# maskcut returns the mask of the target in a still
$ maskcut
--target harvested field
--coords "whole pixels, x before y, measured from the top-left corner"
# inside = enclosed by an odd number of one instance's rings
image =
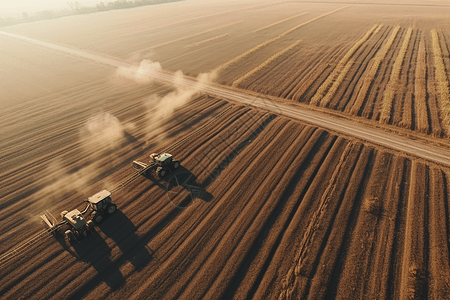
[[[450,197],[450,165],[428,161],[418,150],[405,153],[385,147],[369,134],[363,139],[346,130],[299,121],[295,115],[276,111],[277,103],[289,104],[293,112],[316,111],[325,119],[355,124],[365,134],[370,129],[383,131],[388,142],[421,140],[443,150],[450,148],[445,105],[450,70],[448,13],[450,6],[434,1],[415,3],[318,3],[287,1],[265,2],[250,0],[243,2],[180,1],[169,4],[81,15],[2,28],[5,32],[28,37],[75,50],[71,52],[1,34],[0,95],[0,299],[445,299],[450,293]],[[53,237],[44,228],[39,217],[46,209],[59,219],[61,210],[84,209],[84,199],[105,188],[111,191],[119,210],[95,228],[95,233],[76,243],[70,243],[61,236]],[[153,173],[138,176],[131,163],[135,160],[146,162],[151,153],[170,152],[182,166],[162,179]],[[250,99],[260,92],[269,105],[258,107],[252,102],[239,102],[239,97]],[[234,94],[234,98],[203,91],[201,85],[212,86]],[[194,78],[190,86],[180,84],[186,74]],[[172,81],[157,81],[169,77]]]
[[[420,124],[416,120],[415,73],[429,74],[424,70],[434,68],[434,60],[425,60],[426,65],[418,64],[417,59],[421,37],[426,49],[434,46],[429,22],[417,27],[408,27],[398,22],[396,26],[389,24],[368,24],[361,28],[366,28],[366,33],[358,36],[349,31],[346,40],[355,39],[354,45],[347,42],[326,44],[325,48],[314,48],[309,36],[301,32],[295,34],[292,30],[288,32],[303,40],[298,51],[285,53],[282,58],[265,65],[260,71],[255,67],[248,69],[247,73],[238,73],[247,68],[247,63],[234,71],[237,75],[232,80],[229,73],[220,75],[221,82],[234,85],[257,92],[291,100],[325,107],[385,124],[393,125],[412,131],[446,137],[449,135],[441,130],[447,113],[440,114],[441,106],[436,107],[436,93],[426,94],[426,98],[418,99],[419,103],[424,101],[428,109]],[[441,87],[441,82],[428,75],[420,85],[433,85],[428,90],[432,93],[436,88],[440,91],[449,90]],[[265,56],[267,60],[276,53],[263,52],[258,46],[251,50],[251,57]],[[262,44],[264,48],[279,42],[276,36]],[[448,49],[443,29],[441,42],[444,48]],[[240,83],[244,76],[251,72],[252,78],[246,78],[245,84]],[[347,7],[332,14],[341,14],[345,11],[355,9]],[[236,63],[244,57],[238,56],[232,63]],[[441,71],[439,78],[443,78],[447,71]],[[248,60],[250,52],[242,53]],[[417,19],[420,24],[421,17],[419,13]],[[424,124],[425,117],[430,125]],[[419,114],[425,114],[423,109]]]
[[[184,172],[194,175],[196,185],[204,187],[204,192],[184,209],[174,206],[179,200],[168,201],[165,181],[142,177],[115,194],[114,198],[120,209],[119,215],[112,217],[99,227],[96,234],[69,248],[63,241],[48,237],[2,266],[1,293],[6,297],[48,298],[66,296],[91,298],[104,297],[125,298],[136,297],[197,299],[206,297],[271,299],[289,293],[294,297],[313,295],[330,296],[351,294],[355,297],[391,298],[396,290],[411,290],[403,282],[405,267],[395,270],[396,262],[402,258],[413,233],[422,245],[412,253],[425,257],[448,250],[446,243],[439,243],[433,235],[420,234],[405,221],[430,223],[426,210],[417,210],[414,201],[447,203],[446,193],[438,193],[448,188],[447,169],[428,166],[394,153],[340,137],[325,131],[263,112],[235,105],[208,130],[189,142],[189,147],[182,145],[170,150],[182,163]],[[40,162],[29,162],[1,176],[10,179],[8,187],[2,181],[2,191],[11,190],[4,198],[2,238],[4,247],[18,243],[40,228],[32,229],[36,219],[18,221],[16,216],[29,203],[44,204],[31,195],[18,197],[14,191],[41,190],[40,186],[53,179],[46,174],[47,159]],[[103,177],[95,178],[89,188],[67,192],[67,198],[50,207],[54,214],[65,207],[72,207],[82,199],[102,186],[110,187],[132,173],[129,163],[111,168],[107,156],[101,161]],[[177,112],[181,120],[206,117],[231,105],[221,100],[201,97]],[[421,293],[442,293],[442,286],[436,283],[447,278],[443,273],[449,257],[439,256],[440,265],[431,267],[414,260],[418,267],[410,272],[432,271],[433,282],[422,278],[414,286]],[[126,145],[114,155],[127,162],[156,150],[152,144],[141,149],[140,131],[129,131],[137,140]],[[203,123],[184,131],[178,122],[167,123],[168,139],[156,147],[165,148]],[[72,157],[65,168],[69,173],[81,167],[74,145],[58,155]],[[21,178],[29,167],[33,165],[35,175],[44,179],[23,187],[13,178]],[[430,222],[442,230],[449,221],[448,215]],[[47,190],[46,199],[56,199],[57,192]],[[34,257],[35,264],[23,264],[26,257]],[[278,160],[271,159],[271,153],[284,153]],[[409,217],[411,211],[423,212],[421,216]],[[424,177],[430,179],[426,185],[419,185]],[[428,248],[432,242],[440,250]],[[391,240],[391,248],[385,246],[385,241]],[[421,191],[411,190],[413,186],[421,187]],[[8,234],[11,229],[17,233],[12,236]],[[415,166],[421,166],[421,174]],[[422,227],[428,232],[434,229]],[[365,278],[356,274],[368,274]],[[398,283],[392,286],[391,279]]]

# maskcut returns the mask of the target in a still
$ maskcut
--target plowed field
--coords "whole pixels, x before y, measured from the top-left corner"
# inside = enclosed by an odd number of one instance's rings
[[[0,299],[305,299],[446,299],[450,293],[450,198],[450,171],[447,167],[277,114],[173,85],[151,82],[144,76],[148,69],[124,74],[115,68],[1,35],[0,122]],[[449,80],[449,24],[442,21],[450,10],[441,0],[413,4],[267,2],[219,3],[185,2],[86,15],[15,26],[1,30],[136,64],[145,58],[161,62],[162,68],[191,75],[217,70],[219,82],[277,97],[284,102],[299,102],[323,111],[338,111],[357,123],[363,117],[381,128],[396,126],[399,131],[440,141],[447,138],[445,118],[445,80]],[[112,197],[119,210],[99,225],[91,236],[71,244],[44,231],[39,217],[46,209],[60,219],[59,212],[84,207],[83,200],[102,189],[114,190]],[[148,161],[148,154],[165,150],[182,163],[180,168],[162,179],[153,174],[142,175],[126,185],[119,185],[135,173],[132,160]],[[379,126],[384,102],[391,106],[388,120]]]

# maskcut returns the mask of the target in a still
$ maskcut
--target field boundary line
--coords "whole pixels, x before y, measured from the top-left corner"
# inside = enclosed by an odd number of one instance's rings
[[[400,26],[396,26],[390,36],[387,42],[383,46],[376,56],[376,57],[372,59],[369,70],[364,79],[363,80],[363,84],[358,94],[355,102],[350,110],[350,114],[357,115],[361,108],[364,102],[369,89],[375,77],[379,67],[393,43],[396,37],[399,30],[400,30]]]
[[[381,113],[380,117],[379,122],[383,124],[388,123],[391,117],[392,105],[395,95],[399,88],[398,83],[400,78],[401,68],[403,65],[404,60],[409,44],[412,33],[412,28],[410,27],[407,32],[404,39],[400,49],[397,57],[394,63],[389,82],[384,92],[382,103]]]
[[[188,48],[200,45],[211,41],[219,39],[225,37],[229,35],[230,34],[227,33],[220,35],[207,39],[194,43],[190,44],[184,47]]]
[[[234,22],[220,26],[210,29],[197,33],[187,36],[182,37],[177,39],[166,42],[161,43],[159,44],[135,51],[135,53],[137,52],[141,52],[153,50],[153,49],[168,45],[176,42],[181,41],[198,36],[207,33],[220,29],[230,26],[240,23],[244,22],[242,21],[236,21],[238,22]]]
[[[450,135],[450,97],[449,84],[444,63],[441,49],[439,41],[439,37],[436,30],[431,30],[433,48],[435,64],[435,75],[438,82],[438,87],[440,98],[439,102],[441,111],[442,125],[444,131],[448,138]]]
[[[270,3],[265,3],[246,7],[242,8],[235,9],[214,13],[207,15],[203,15],[187,19],[174,22],[167,24],[157,26],[131,33],[134,35],[154,30],[172,26],[175,25],[188,22],[211,17],[226,14],[232,12],[240,11],[266,6],[273,4],[276,5],[281,3],[279,2],[268,2]]]
[[[269,58],[257,67],[245,74],[238,79],[233,82],[232,86],[237,86],[245,80],[255,75],[256,73],[265,68],[271,63],[291,50],[297,46],[301,43],[301,40],[297,40],[297,41],[281,51],[275,54]]]
[[[215,68],[215,71],[221,71],[235,64],[239,61],[249,56],[258,50],[274,42],[297,29],[317,20],[346,8],[350,6],[345,6],[329,12],[302,23],[276,36],[254,47],[249,50],[226,62],[222,64]]]
[[[379,25],[376,24],[371,27],[361,39],[353,45],[339,62],[333,71],[321,85],[312,98],[310,104],[316,105],[320,103],[321,106],[326,106],[330,100],[323,101],[323,98],[327,92],[331,84],[336,85],[336,79],[342,71],[343,72],[347,67],[347,64],[356,51],[370,38]],[[337,90],[337,86],[333,89]],[[328,97],[331,99],[331,96]]]
[[[301,16],[308,14],[310,12],[306,12],[304,13],[298,14],[282,20],[276,22],[263,27],[257,29],[252,31],[252,33],[256,33],[257,32],[271,27],[282,23],[295,18]]]

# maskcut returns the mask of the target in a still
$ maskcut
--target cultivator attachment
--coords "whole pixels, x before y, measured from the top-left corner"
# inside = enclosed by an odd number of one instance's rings
[[[58,229],[60,225],[57,221],[55,217],[47,210],[46,210],[43,215],[40,216],[45,226],[47,227],[48,231],[54,235],[56,234],[56,230]]]
[[[148,168],[149,165],[145,163],[138,161],[133,161],[133,168],[138,171],[141,171]]]

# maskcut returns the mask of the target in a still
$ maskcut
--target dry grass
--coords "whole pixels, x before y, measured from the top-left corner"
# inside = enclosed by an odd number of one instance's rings
[[[379,24],[374,33],[375,34],[376,34],[380,31],[383,26],[383,24]]]
[[[345,8],[349,6],[345,6],[345,7],[340,8],[324,14],[305,22],[298,25],[262,43],[256,46],[234,58],[227,62],[217,67],[215,70],[219,72],[237,63],[241,60],[251,55],[258,50],[274,42],[299,28],[326,16],[332,14]]]
[[[299,101],[303,94],[310,88],[320,75],[321,74],[326,70],[328,66],[326,63],[322,63],[315,69],[314,73],[310,74],[307,75],[309,75],[306,79],[301,85],[292,97],[293,100],[298,101]]]
[[[346,68],[346,64],[356,51],[360,48],[363,43],[367,41],[372,34],[376,29],[378,25],[373,25],[365,35],[362,39],[361,39],[351,48],[349,50],[339,62],[335,69],[333,71],[322,84],[312,98],[310,103],[316,105],[320,103],[327,92],[330,86],[336,79],[342,71]],[[324,106],[326,105],[321,104]]]
[[[232,86],[237,86],[243,82],[245,80],[251,77],[266,67],[271,63],[287,53],[289,51],[296,47],[296,46],[300,44],[301,40],[299,40],[294,43],[290,45],[290,46],[275,54],[265,61],[260,65],[252,70],[233,82]]]
[[[427,70],[426,63],[426,52],[425,45],[423,37],[420,41],[417,59],[415,74],[415,103],[416,125],[416,129],[420,132],[426,133],[429,127],[428,120],[427,108],[426,99],[426,74]]]
[[[354,62],[353,60],[350,60],[340,74],[326,95],[322,99],[320,105],[324,107],[328,105],[334,95],[352,66],[353,66]]]
[[[300,16],[306,15],[309,12],[305,12],[305,13],[298,14],[294,16],[281,20],[266,26],[260,28],[253,31],[251,32],[255,33],[257,32],[271,27],[282,23],[292,19],[296,18]]]
[[[384,93],[384,97],[382,103],[381,113],[379,123],[387,123],[389,122],[392,109],[392,105],[395,94],[398,89],[398,82],[400,78],[400,74],[404,59],[410,40],[412,33],[412,28],[409,28],[406,34],[401,47],[398,55],[394,63],[390,78],[390,80]]]
[[[194,43],[188,45],[185,47],[192,47],[196,46],[209,42],[225,37],[229,35],[230,34],[227,33],[220,35],[207,39]]]
[[[440,97],[440,106],[442,122],[442,127],[447,136],[450,137],[450,99],[449,84],[444,63],[440,46],[439,42],[439,38],[437,33],[435,29],[431,30],[432,37],[434,57],[436,70],[436,78],[438,82],[438,89]]]
[[[400,30],[400,26],[396,26],[390,36],[388,40],[381,49],[373,60],[371,64],[370,68],[364,79],[363,84],[359,92],[356,100],[350,111],[351,114],[358,114],[365,100],[368,91],[375,77],[379,67],[393,43],[396,37],[399,30]]]

